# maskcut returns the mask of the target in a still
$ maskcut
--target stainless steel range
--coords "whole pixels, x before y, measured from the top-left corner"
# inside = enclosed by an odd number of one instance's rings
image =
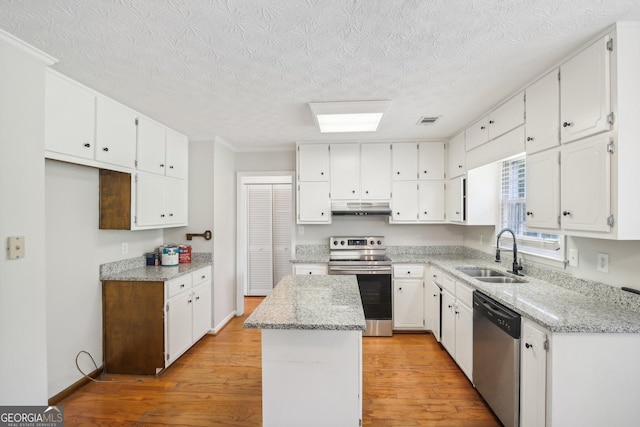
[[[391,261],[385,254],[386,249],[384,237],[380,236],[367,237],[339,236],[330,238],[330,260],[328,265],[329,275],[356,275],[357,278],[367,326],[364,336],[392,336],[392,296],[391,273]]]

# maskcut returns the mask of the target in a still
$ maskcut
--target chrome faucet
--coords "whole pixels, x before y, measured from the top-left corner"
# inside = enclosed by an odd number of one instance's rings
[[[518,262],[517,253],[517,249],[516,238],[515,233],[510,228],[505,228],[499,232],[497,236],[496,245],[496,255],[495,262],[501,262],[500,255],[500,251],[499,242],[500,238],[503,233],[508,232],[512,234],[513,238],[513,258],[512,271],[507,271],[516,275],[523,276],[520,272],[523,268]]]

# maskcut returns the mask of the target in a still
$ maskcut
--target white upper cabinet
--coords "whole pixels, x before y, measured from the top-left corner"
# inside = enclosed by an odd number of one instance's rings
[[[465,159],[466,154],[465,149],[465,133],[461,132],[452,138],[448,143],[447,175],[449,179],[462,175],[466,172]]]
[[[418,201],[418,186],[417,181],[394,181],[392,184],[392,213],[391,222],[416,222],[418,219],[418,210],[419,206]]]
[[[418,143],[392,143],[392,179],[397,181],[418,180]]]
[[[488,124],[489,120],[488,116],[485,116],[465,130],[466,150],[468,151],[489,141],[489,135]]]
[[[143,116],[139,118],[138,126],[137,149],[137,169],[143,171],[163,175],[165,174],[166,134],[166,128],[161,124]]]
[[[174,131],[170,129],[166,129],[166,166],[165,173],[168,176],[185,180],[188,178],[188,140],[186,136]]]
[[[329,155],[329,144],[305,144],[297,146],[297,159],[298,181],[329,181],[330,160]]]
[[[360,197],[360,145],[356,143],[349,144],[343,143],[341,144],[331,144],[330,149],[331,181],[331,200],[358,200]]]
[[[391,191],[391,159],[390,161],[391,149],[389,143],[364,143],[360,145],[361,153],[360,151],[361,159],[360,163],[361,175],[361,189],[360,193],[362,200],[389,200]]]
[[[418,219],[421,221],[444,221],[445,217],[445,185],[443,181],[422,181],[418,183],[418,196],[419,202]]]
[[[545,150],[559,145],[559,116],[560,104],[559,71],[555,70],[530,86],[526,90],[526,153],[530,154]]]
[[[298,182],[297,207],[298,218],[296,223],[303,224],[308,223],[312,224],[317,223],[321,223],[326,224],[331,222],[331,211],[329,193],[329,182],[318,181],[320,182]]]
[[[447,185],[446,198],[446,215],[447,221],[459,223],[464,221],[463,206],[464,208],[463,193],[463,189],[466,181],[464,177],[457,177],[450,180]]]
[[[525,121],[525,113],[524,92],[520,92],[515,96],[498,107],[489,114],[488,121],[489,138],[494,139],[519,126],[523,125]]]
[[[611,213],[611,189],[610,185],[611,165],[610,138],[606,135],[599,135],[588,139],[580,143],[563,147],[561,163],[561,220],[562,228],[570,230],[609,232],[611,228],[609,222],[609,217]]]
[[[418,158],[419,166],[418,170],[420,180],[443,180],[445,177],[445,144],[439,142],[429,143],[425,142],[423,143],[419,143],[418,150],[419,155]]]
[[[561,77],[560,91],[561,107],[561,140],[563,144],[595,134],[610,130],[609,116],[611,111],[610,74],[610,57],[609,42],[612,38],[608,35],[601,38],[596,42],[569,60],[560,67]]]
[[[80,85],[60,75],[47,70],[45,84],[45,150],[87,159],[93,159],[95,151],[95,107],[96,97],[94,93]]]
[[[135,164],[136,146],[136,123],[137,113],[107,98],[101,97],[97,97],[96,136],[96,151],[95,156],[96,160],[101,162],[118,165],[130,168],[134,168]]]
[[[164,177],[156,174],[138,173],[136,179],[135,224],[133,228],[137,229],[154,228],[160,228],[187,225],[188,192],[187,181]]]
[[[526,163],[526,224],[527,228],[540,228],[554,230],[559,229],[560,187],[560,155],[558,149],[548,151],[527,156]]]

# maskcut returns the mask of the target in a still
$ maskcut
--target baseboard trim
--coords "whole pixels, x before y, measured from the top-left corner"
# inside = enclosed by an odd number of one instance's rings
[[[236,311],[232,311],[228,316],[221,321],[218,325],[213,328],[212,332],[215,336],[216,335],[235,317],[236,317]]]
[[[54,406],[58,404],[58,403],[78,390],[87,384],[92,381],[88,378],[83,376],[82,378],[65,389],[53,396],[48,399],[48,406]],[[105,368],[101,367],[88,374],[87,376],[94,379],[98,378],[103,372]]]

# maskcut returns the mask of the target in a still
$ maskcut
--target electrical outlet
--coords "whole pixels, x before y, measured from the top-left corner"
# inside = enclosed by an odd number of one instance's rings
[[[609,258],[608,254],[602,253],[598,253],[597,258],[597,271],[605,273],[609,273]]]
[[[569,266],[576,267],[578,267],[579,253],[577,249],[570,249],[569,254]]]
[[[128,254],[128,243],[126,242],[124,243],[122,243],[122,254]]]
[[[7,248],[8,250],[8,259],[19,259],[25,257],[25,241],[24,236],[12,236],[8,238]]]

